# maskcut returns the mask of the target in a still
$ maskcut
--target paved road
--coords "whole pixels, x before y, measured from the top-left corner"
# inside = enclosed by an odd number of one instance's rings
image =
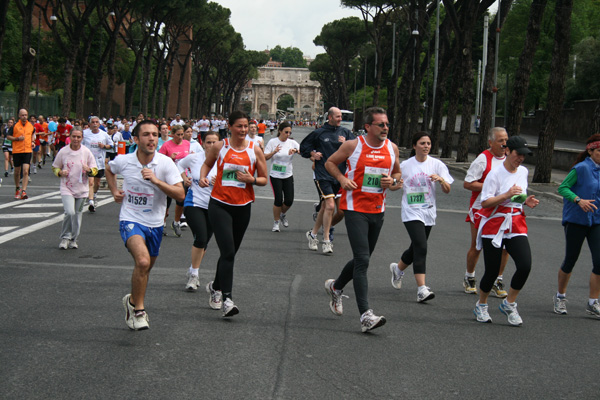
[[[242,313],[227,321],[216,311],[210,310],[206,292],[190,293],[183,291],[192,237],[187,230],[180,239],[171,235],[164,240],[159,259],[151,277],[146,303],[152,329],[138,333],[127,330],[120,299],[128,292],[132,263],[118,234],[118,207],[108,198],[95,215],[85,214],[79,250],[58,250],[60,210],[57,181],[46,168],[33,177],[29,201],[12,201],[12,184],[0,187],[0,399],[70,398],[182,398],[203,397],[242,399],[351,398],[567,398],[572,399],[597,398],[600,388],[597,377],[598,359],[597,333],[600,322],[587,317],[584,311],[591,260],[589,250],[584,248],[569,288],[569,316],[558,316],[552,312],[552,298],[564,246],[559,202],[544,201],[529,220],[534,269],[518,301],[524,324],[521,328],[510,327],[497,309],[499,299],[490,299],[493,324],[476,324],[472,311],[476,297],[462,293],[465,255],[469,240],[464,211],[468,196],[458,175],[450,196],[440,195],[438,222],[429,239],[428,283],[438,296],[427,304],[416,304],[416,286],[410,270],[401,291],[391,288],[388,267],[409,244],[398,207],[400,191],[390,195],[386,221],[369,271],[371,307],[388,318],[388,324],[370,334],[361,334],[353,289],[348,287],[343,318],[330,313],[322,283],[336,277],[351,253],[343,225],[336,230],[334,255],[325,255],[307,250],[304,234],[313,223],[310,217],[315,194],[308,161],[295,161],[297,200],[289,214],[290,228],[272,234],[271,197],[269,188],[258,189],[251,222],[237,259],[233,294]],[[201,282],[211,281],[218,254],[213,240],[200,271]],[[299,141],[308,131],[296,128],[294,135]],[[507,269],[509,278],[515,268],[511,261]],[[483,269],[481,261],[477,271],[480,278]]]

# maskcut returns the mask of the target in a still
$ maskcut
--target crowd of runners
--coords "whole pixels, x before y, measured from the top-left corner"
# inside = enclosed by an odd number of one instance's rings
[[[409,247],[389,265],[393,289],[402,289],[403,276],[411,265],[417,285],[417,303],[434,300],[434,291],[425,284],[428,239],[436,220],[436,192],[449,193],[454,180],[444,162],[430,156],[431,137],[424,131],[412,135],[412,155],[401,163],[397,146],[388,139],[389,123],[385,109],[371,107],[364,112],[364,135],[357,136],[341,125],[342,111],[334,107],[329,110],[326,123],[309,134],[299,143],[290,138],[295,122],[253,120],[241,111],[232,111],[226,119],[220,116],[185,122],[178,114],[171,120],[149,120],[141,114],[131,120],[93,117],[72,122],[60,117],[29,116],[27,110],[19,110],[17,119],[9,119],[2,129],[5,177],[13,174],[16,200],[27,199],[27,186],[34,174],[50,160],[53,173],[60,179],[60,192],[65,213],[58,247],[63,250],[77,249],[84,208],[96,213],[97,195],[103,177],[120,208],[119,229],[123,242],[134,261],[130,293],[123,298],[126,325],[135,331],[149,328],[149,320],[144,303],[149,274],[159,254],[162,239],[169,229],[179,238],[186,227],[194,234],[185,289],[196,292],[201,285],[198,270],[213,235],[220,254],[213,278],[205,284],[210,306],[228,318],[241,312],[233,300],[233,274],[236,256],[251,218],[251,206],[255,199],[253,187],[271,184],[274,196],[272,232],[278,232],[289,226],[287,215],[294,202],[294,159],[301,157],[312,161],[313,177],[319,201],[314,204],[314,227],[305,234],[309,250],[332,254],[335,225],[344,220],[352,254],[337,278],[324,281],[330,309],[336,315],[343,315],[343,290],[352,281],[363,333],[385,325],[386,317],[377,315],[369,305],[367,270],[383,224],[388,191],[402,190],[401,218],[410,239]],[[532,269],[532,255],[527,236],[526,207],[535,208],[540,202],[526,191],[528,171],[522,164],[531,151],[522,136],[509,137],[503,128],[492,128],[488,136],[489,147],[473,161],[464,180],[464,188],[472,193],[466,219],[471,233],[463,285],[465,293],[479,295],[473,310],[477,322],[492,322],[488,305],[489,294],[502,299],[498,308],[511,325],[520,326],[523,322],[515,303]],[[600,134],[592,135],[558,192],[564,197],[563,220],[567,252],[558,273],[558,288],[554,298],[554,312],[567,315],[566,289],[585,238],[591,250],[593,267],[590,277],[590,291],[586,312],[600,319],[600,211]],[[505,290],[504,275],[508,257],[512,257],[516,268]],[[474,269],[482,249],[485,269],[478,287]],[[175,200],[173,221],[167,225],[171,200]],[[272,138],[265,143],[268,132]]]

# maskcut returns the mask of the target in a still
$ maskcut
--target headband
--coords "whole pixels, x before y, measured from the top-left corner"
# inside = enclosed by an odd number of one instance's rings
[[[588,143],[586,147],[586,150],[591,150],[595,149],[600,148],[600,141],[596,141],[594,142]]]

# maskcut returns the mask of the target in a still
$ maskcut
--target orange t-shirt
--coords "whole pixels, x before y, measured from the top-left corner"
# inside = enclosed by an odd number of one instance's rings
[[[28,121],[23,125],[19,120],[13,127],[13,132],[12,136],[16,138],[19,137],[24,137],[26,140],[13,140],[12,142],[13,154],[28,153],[32,153],[32,139],[34,132],[34,128],[32,124]]]
[[[258,130],[258,134],[264,134],[265,132],[267,127],[266,126],[264,123],[259,123],[257,126]]]

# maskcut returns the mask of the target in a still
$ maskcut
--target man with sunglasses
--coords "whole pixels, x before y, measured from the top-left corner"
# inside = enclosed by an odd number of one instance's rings
[[[330,279],[325,282],[325,289],[330,297],[330,310],[337,315],[342,315],[342,290],[352,279],[359,311],[362,333],[384,325],[386,321],[383,316],[376,316],[369,307],[367,273],[370,257],[374,250],[384,221],[385,203],[387,190],[399,190],[402,186],[398,147],[388,139],[389,125],[386,111],[379,107],[371,107],[365,111],[364,126],[368,135],[344,142],[339,150],[329,157],[326,163],[327,170],[339,183],[343,189],[339,207],[344,210],[346,227],[354,258],[347,262],[337,280]],[[348,168],[344,176],[337,166],[347,162]]]
[[[322,249],[323,253],[333,253],[333,245],[330,239],[330,227],[335,224],[333,220],[336,205],[335,198],[340,189],[340,183],[325,169],[325,164],[329,157],[339,149],[345,141],[355,139],[354,134],[346,128],[341,127],[342,117],[341,109],[332,106],[327,115],[328,121],[320,128],[310,133],[300,144],[300,153],[302,157],[314,159],[314,177],[320,197],[323,202],[322,209],[323,242]],[[313,229],[306,233],[309,249],[316,251],[318,247],[317,233],[321,225],[320,218],[317,218]],[[341,173],[345,173],[345,166],[343,162],[338,167]]]

